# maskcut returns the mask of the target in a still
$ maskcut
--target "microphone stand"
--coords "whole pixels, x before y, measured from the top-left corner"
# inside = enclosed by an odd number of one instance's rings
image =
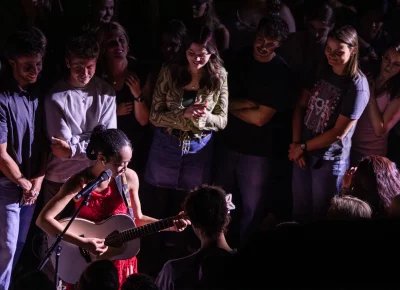
[[[83,207],[88,205],[88,201],[91,195],[91,191],[89,191],[87,195],[86,194],[82,203],[81,203],[73,215],[64,229],[61,233],[57,235],[57,239],[56,240],[51,247],[47,251],[45,256],[41,262],[38,268],[39,271],[41,271],[47,263],[55,250],[56,250],[55,276],[54,278],[55,288],[56,290],[58,289],[59,279],[58,272],[59,260],[61,252],[62,247],[59,245],[63,238],[65,234]]]

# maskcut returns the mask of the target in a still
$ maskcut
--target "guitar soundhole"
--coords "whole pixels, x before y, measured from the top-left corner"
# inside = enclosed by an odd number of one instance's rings
[[[87,263],[91,263],[92,261],[92,259],[91,259],[89,251],[86,249],[79,247],[79,250],[81,255],[85,260]],[[80,235],[80,237],[84,237],[84,235]]]
[[[118,248],[122,246],[123,244],[123,242],[119,232],[118,231],[114,231],[106,237],[105,241],[105,245],[109,246],[110,247]]]

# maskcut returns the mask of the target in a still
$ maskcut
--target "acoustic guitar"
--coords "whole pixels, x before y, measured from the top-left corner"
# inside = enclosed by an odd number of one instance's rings
[[[76,218],[67,231],[82,237],[92,237],[105,239],[105,245],[108,245],[108,250],[100,256],[96,256],[85,249],[64,241],[59,244],[62,248],[59,260],[59,277],[64,281],[71,284],[75,284],[78,280],[83,272],[89,264],[97,260],[109,259],[110,260],[123,260],[131,258],[137,255],[140,249],[140,238],[160,231],[175,225],[173,221],[183,217],[181,216],[176,216],[164,219],[157,222],[145,225],[137,228],[134,221],[130,216],[123,214],[118,214],[100,222],[94,222],[80,218]],[[49,248],[55,242],[56,237],[48,237],[48,244]],[[71,219],[68,218],[58,221],[65,226]],[[55,255],[52,255],[52,262],[55,267]]]

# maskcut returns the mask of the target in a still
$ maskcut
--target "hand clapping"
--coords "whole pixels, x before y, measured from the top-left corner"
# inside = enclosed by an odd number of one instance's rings
[[[184,113],[184,117],[190,119],[190,118],[197,119],[198,119],[206,115],[207,111],[207,102],[203,104],[199,103],[201,102],[201,98],[194,103],[185,109]]]

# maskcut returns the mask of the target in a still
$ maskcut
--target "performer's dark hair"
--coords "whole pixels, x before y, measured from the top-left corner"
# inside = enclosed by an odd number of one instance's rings
[[[86,152],[87,157],[91,160],[96,160],[99,152],[100,152],[108,159],[114,156],[118,156],[120,151],[122,147],[127,146],[132,147],[130,141],[123,131],[116,129],[108,129],[103,125],[99,125],[94,128],[91,136]]]

